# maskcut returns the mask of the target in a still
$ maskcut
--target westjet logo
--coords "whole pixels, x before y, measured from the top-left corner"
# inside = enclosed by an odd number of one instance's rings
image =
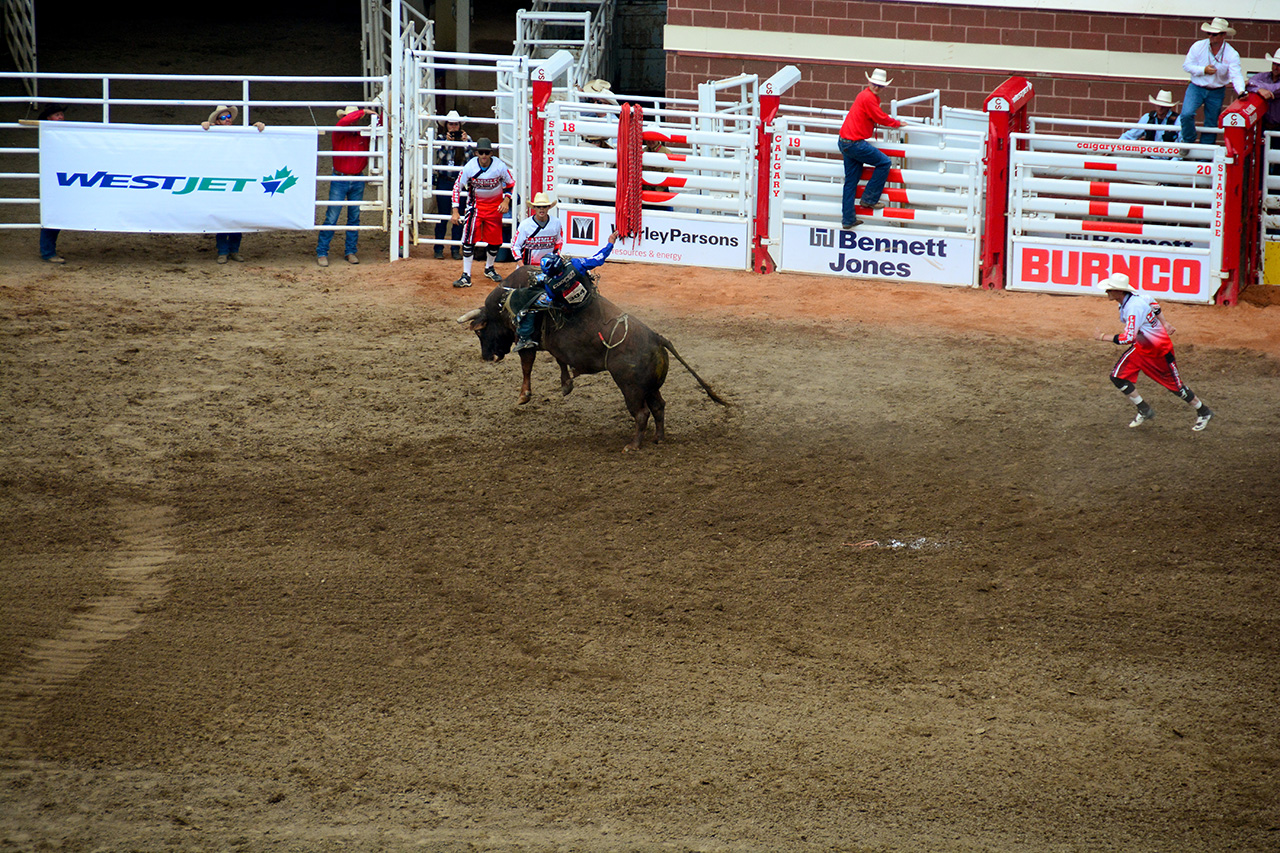
[[[249,185],[259,185],[267,195],[282,194],[297,183],[297,179],[288,168],[281,168],[274,174],[259,179],[251,178],[231,178],[204,176],[132,175],[98,171],[92,174],[85,172],[56,172],[58,186],[97,189],[154,190],[180,195],[199,192],[220,192],[243,193]]]

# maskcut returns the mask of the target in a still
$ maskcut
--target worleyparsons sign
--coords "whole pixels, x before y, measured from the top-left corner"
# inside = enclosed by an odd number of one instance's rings
[[[317,135],[314,129],[290,128],[215,127],[211,128],[45,121],[40,124],[40,183],[41,225],[46,228],[94,231],[184,233],[244,232],[277,229],[311,229],[315,221]]]

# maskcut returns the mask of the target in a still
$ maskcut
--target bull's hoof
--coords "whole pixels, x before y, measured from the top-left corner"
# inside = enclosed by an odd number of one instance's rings
[[[531,401],[531,393],[521,393],[518,399],[518,405],[524,405]]]
[[[571,393],[574,388],[574,385],[572,381],[562,384],[561,388],[562,392],[562,396],[567,396]]]

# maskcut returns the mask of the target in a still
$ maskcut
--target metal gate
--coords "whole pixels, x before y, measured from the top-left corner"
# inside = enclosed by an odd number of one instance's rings
[[[444,116],[452,109],[457,110],[473,142],[483,136],[494,142],[495,154],[512,169],[517,182],[507,225],[515,221],[529,195],[531,164],[529,141],[529,61],[528,57],[461,53],[429,50],[411,50],[404,78],[403,102],[413,107],[406,112],[404,207],[411,222],[410,241],[415,244],[457,245],[446,229],[442,238],[436,238],[436,225],[449,220],[451,188],[460,168],[439,165],[439,154],[447,147],[457,147],[442,138]]]

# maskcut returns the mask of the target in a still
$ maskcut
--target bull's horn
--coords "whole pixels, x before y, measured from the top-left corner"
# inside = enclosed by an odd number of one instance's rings
[[[465,324],[475,319],[481,315],[482,310],[477,308],[469,311],[457,319],[458,324]]]

